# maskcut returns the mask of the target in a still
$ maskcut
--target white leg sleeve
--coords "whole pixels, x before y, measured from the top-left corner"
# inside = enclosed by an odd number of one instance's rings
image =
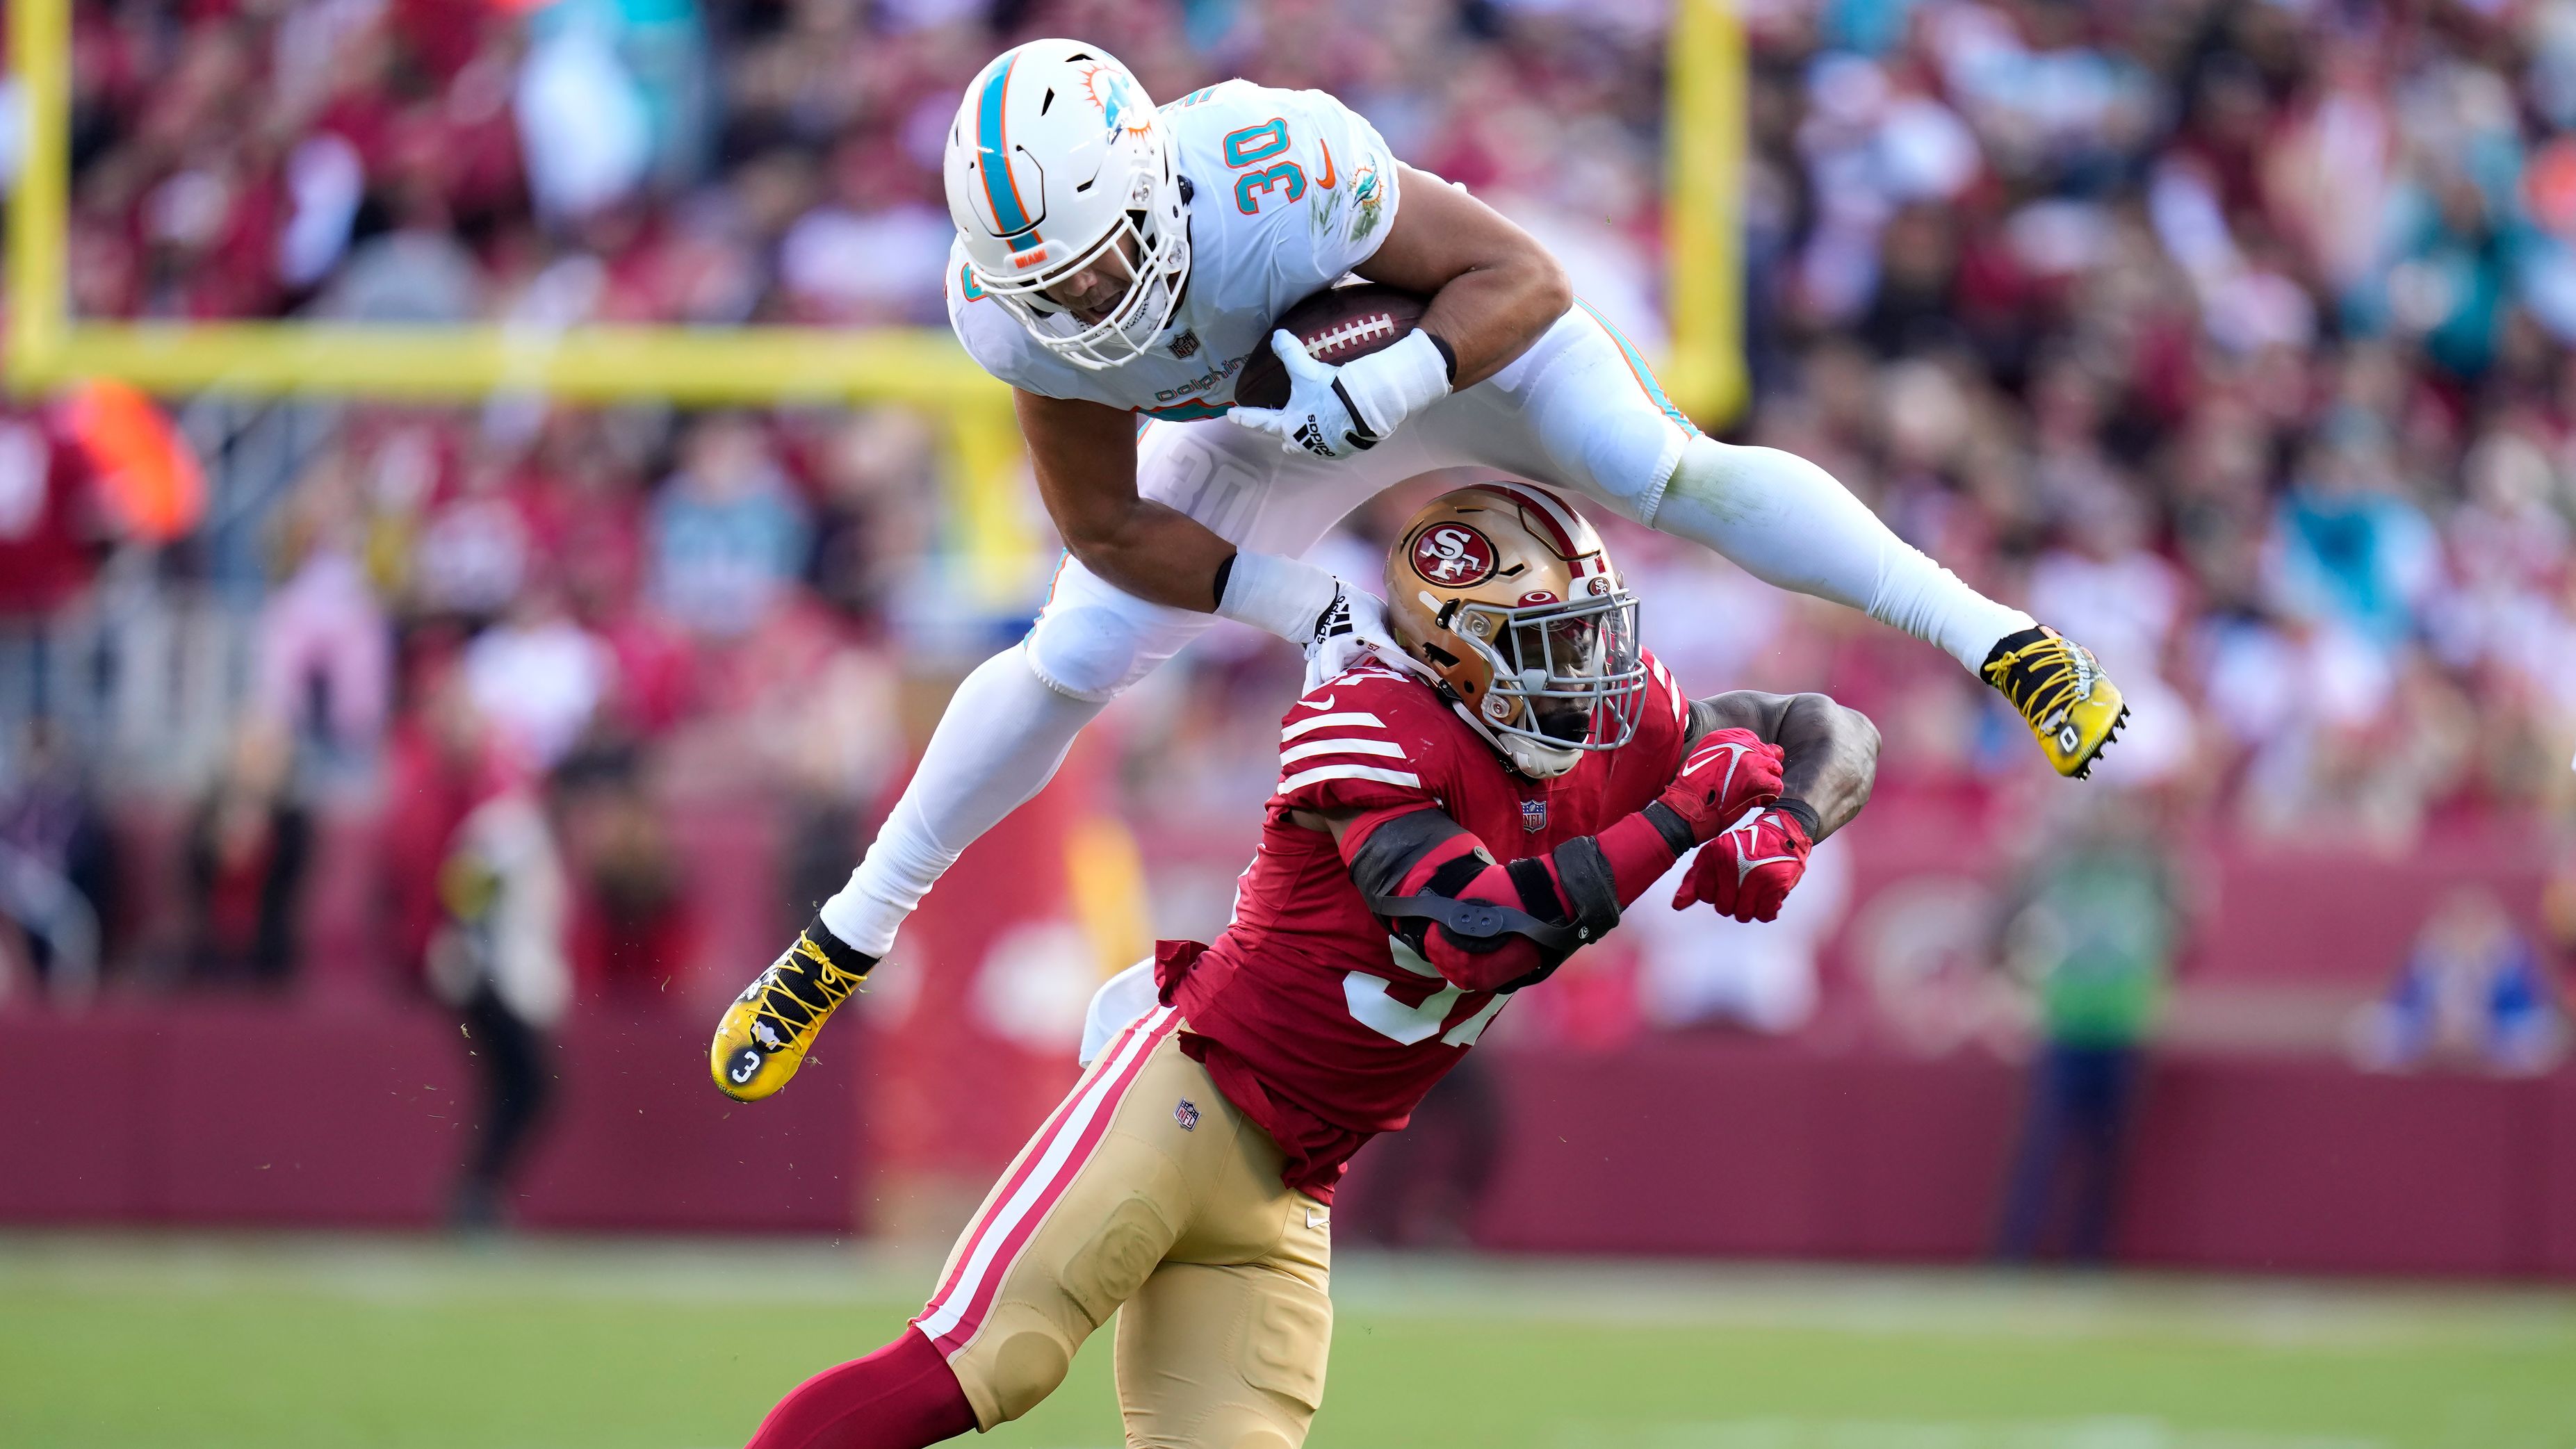
[[[1702,436],[1690,439],[1665,491],[1642,520],[1661,531],[1710,547],[1769,584],[1853,607],[1950,653],[1972,672],[1978,669],[1997,640],[2034,624],[2029,615],[1987,599],[1923,553],[1905,543],[1822,467],[1797,455],[1770,448],[1730,446]]]
[[[1061,765],[1077,732],[1105,707],[1105,701],[1079,700],[1041,683],[1022,647],[1015,646],[980,665],[956,690],[913,777],[849,882],[820,908],[823,924],[841,941],[873,956],[885,955],[899,926],[967,845],[1039,791]]]

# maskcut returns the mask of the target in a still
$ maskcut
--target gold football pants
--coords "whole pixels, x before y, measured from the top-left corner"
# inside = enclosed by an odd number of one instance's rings
[[[1128,1443],[1138,1449],[1296,1449],[1322,1397],[1330,1335],[1329,1226],[1324,1206],[1281,1183],[1282,1154],[1269,1136],[1226,1102],[1203,1067],[1178,1050],[1179,1016],[1162,1006],[1131,1026],[1101,1055],[1005,1172],[952,1250],[934,1295],[914,1325],[945,1354],[985,1430],[1024,1414],[1060,1383],[1083,1339],[1118,1311],[1115,1369]]]

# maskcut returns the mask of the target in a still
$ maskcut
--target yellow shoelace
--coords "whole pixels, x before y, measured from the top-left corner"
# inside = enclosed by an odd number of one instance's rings
[[[767,1020],[790,1040],[836,1007],[865,979],[836,967],[810,939],[801,935],[785,957],[763,974],[754,1020]]]
[[[2035,726],[2089,694],[2089,681],[2073,646],[2061,637],[2042,637],[1987,665],[1986,678]]]

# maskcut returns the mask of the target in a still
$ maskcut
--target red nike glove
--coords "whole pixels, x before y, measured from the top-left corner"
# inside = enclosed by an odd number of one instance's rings
[[[1803,875],[1811,848],[1808,830],[1797,815],[1774,806],[1723,832],[1702,848],[1671,903],[1676,911],[1705,900],[1719,913],[1741,922],[1774,921],[1786,897]]]
[[[1691,746],[1674,781],[1658,798],[1690,827],[1695,840],[1708,841],[1752,807],[1769,803],[1780,793],[1785,762],[1781,748],[1742,728],[1713,731]]]

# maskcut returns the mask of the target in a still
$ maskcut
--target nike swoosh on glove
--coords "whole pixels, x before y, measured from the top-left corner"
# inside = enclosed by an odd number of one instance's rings
[[[1783,787],[1784,754],[1779,746],[1764,741],[1750,729],[1713,730],[1692,745],[1671,785],[1658,798],[1690,827],[1694,841],[1707,841],[1752,808],[1775,800]]]
[[[1338,593],[1332,605],[1317,620],[1314,636],[1305,647],[1305,690],[1310,691],[1371,657],[1392,662],[1406,659],[1403,649],[1392,637],[1382,599],[1336,579]]]
[[[1776,807],[1767,808],[1721,833],[1701,850],[1671,902],[1676,911],[1705,900],[1720,914],[1741,922],[1773,922],[1788,895],[1802,877],[1812,848],[1806,829],[1797,816]]]
[[[1279,437],[1284,451],[1338,460],[1372,447],[1394,432],[1411,414],[1449,392],[1448,364],[1428,334],[1416,331],[1384,349],[1337,368],[1315,360],[1295,334],[1281,328],[1272,334],[1271,345],[1290,378],[1290,396],[1284,408],[1268,409],[1238,405],[1225,415],[1234,422]]]

